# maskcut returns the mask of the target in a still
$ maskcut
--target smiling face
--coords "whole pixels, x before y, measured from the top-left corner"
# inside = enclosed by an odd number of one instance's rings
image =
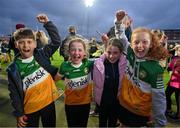
[[[118,47],[117,46],[109,45],[106,50],[107,54],[107,59],[108,59],[110,63],[114,63],[120,58],[121,54],[121,53]]]
[[[34,49],[35,49],[37,45],[35,39],[36,41],[35,35],[33,30],[26,28],[22,28],[17,30],[16,30],[14,34],[13,34],[15,41],[15,45],[17,49],[19,49],[21,56],[22,59],[26,59],[32,56],[33,56]]]
[[[17,40],[15,44],[17,49],[19,49],[22,59],[26,59],[32,56],[33,56],[34,49],[36,48],[36,43],[34,39],[28,38],[22,38],[18,40],[18,42]]]
[[[144,58],[147,54],[151,46],[151,38],[149,33],[141,31],[141,32],[134,33],[132,36],[131,45],[131,46],[135,54],[138,58]]]
[[[69,49],[70,59],[73,64],[77,65],[81,63],[84,58],[86,54],[85,49],[85,45],[83,45],[83,43],[77,40],[78,41],[74,41],[69,44]]]

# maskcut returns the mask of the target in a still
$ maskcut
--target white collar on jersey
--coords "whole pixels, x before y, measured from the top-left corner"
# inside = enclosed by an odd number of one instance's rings
[[[22,63],[28,63],[32,62],[32,61],[34,58],[34,56],[31,56],[31,57],[24,59],[19,59],[22,60]]]
[[[76,64],[76,65],[72,63],[71,64],[73,67],[78,68],[82,65],[82,61],[80,64]]]

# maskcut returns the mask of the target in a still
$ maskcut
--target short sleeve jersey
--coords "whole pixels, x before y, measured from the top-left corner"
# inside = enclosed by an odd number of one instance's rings
[[[71,63],[71,62],[66,61],[61,64],[59,73],[65,77],[65,104],[70,105],[74,105],[87,104],[91,102],[92,94],[92,89],[91,74],[91,70],[93,63],[93,62],[86,59],[85,58],[82,62],[82,64],[78,68],[73,66]]]

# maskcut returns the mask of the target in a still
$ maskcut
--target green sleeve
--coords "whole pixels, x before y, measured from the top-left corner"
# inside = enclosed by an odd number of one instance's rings
[[[65,62],[64,62],[60,65],[59,72],[61,75],[64,75],[64,72]]]
[[[164,88],[163,77],[163,69],[159,64],[155,64],[151,70],[150,78],[150,82],[152,86],[152,88],[156,89],[160,89]]]

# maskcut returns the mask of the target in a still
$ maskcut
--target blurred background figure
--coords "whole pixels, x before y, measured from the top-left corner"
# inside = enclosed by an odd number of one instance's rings
[[[11,61],[10,57],[12,56],[9,56],[8,52],[9,50],[8,44],[9,42],[9,38],[3,37],[0,41],[0,72],[2,69],[1,64],[3,63],[7,63]]]
[[[61,54],[64,58],[64,61],[67,61],[69,57],[68,52],[69,41],[74,38],[76,37],[80,38],[85,39],[84,37],[78,34],[77,33],[77,28],[76,27],[71,25],[71,26],[68,27],[68,31],[69,33],[64,39],[62,42],[62,43],[59,50],[60,56]]]
[[[168,49],[167,44],[168,38],[165,34],[164,31],[157,29],[156,30],[152,30],[152,33],[156,35],[156,37],[159,41],[160,45],[166,49]],[[169,59],[163,59],[165,60],[160,60],[159,63],[161,66],[162,67],[165,69],[167,68],[168,60]]]
[[[43,48],[43,45],[44,47],[47,43],[48,45],[48,40],[49,40],[44,31],[40,30],[36,31],[35,35],[36,34],[37,48],[40,49],[38,48]]]
[[[2,65],[1,67],[2,59],[2,55],[1,51],[2,41],[0,39],[0,72],[2,69]]]
[[[96,53],[100,49],[100,46],[96,40],[96,38],[91,38],[89,42],[89,58],[98,58],[103,53],[100,53],[100,54]],[[95,53],[96,53],[96,54]]]
[[[177,55],[173,57],[172,56],[172,61],[170,62],[168,67],[168,71],[171,71],[171,76],[166,89],[166,97],[167,105],[166,116],[170,116],[169,117],[174,119],[176,120],[180,120],[180,45],[176,45],[178,46],[175,46],[175,50]],[[176,105],[176,112],[173,112],[172,107],[172,102],[171,97],[173,93],[175,93]]]
[[[175,48],[176,44],[169,44],[167,47],[168,50],[171,55],[170,59],[169,57],[168,60],[168,62],[169,64],[172,59],[174,55],[175,57]]]
[[[169,54],[170,53],[173,57],[175,54],[175,46],[177,45],[170,44],[168,47]]]
[[[168,38],[165,34],[164,31],[163,31],[159,29],[154,29],[156,30],[152,30],[152,33],[156,35],[159,41],[160,45],[167,49],[167,42]]]
[[[10,62],[10,58],[8,53],[9,49],[8,44],[8,39],[4,38],[1,42],[1,51],[0,49],[1,53],[0,52],[1,56],[1,62],[7,63]]]

